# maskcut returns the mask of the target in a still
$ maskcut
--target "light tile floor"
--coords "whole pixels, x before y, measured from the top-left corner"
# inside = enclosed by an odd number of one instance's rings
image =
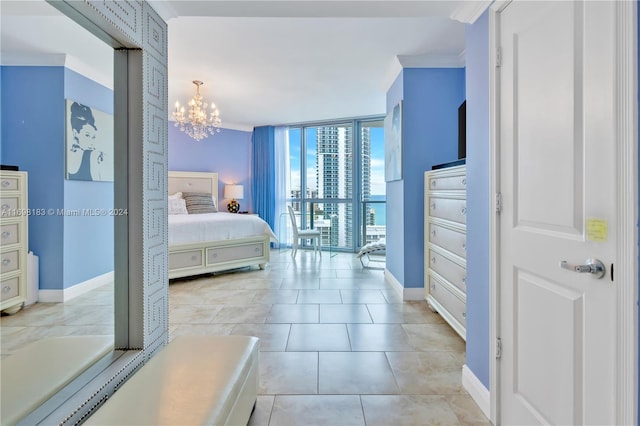
[[[249,425],[382,425],[489,424],[487,419],[462,387],[461,378],[465,344],[438,315],[431,312],[424,301],[403,302],[395,290],[384,281],[383,272],[378,270],[364,270],[353,254],[322,255],[299,250],[295,261],[288,251],[272,251],[271,261],[265,270],[252,269],[174,280],[170,283],[170,340],[181,334],[234,334],[253,335],[261,338],[260,377],[259,397]],[[25,344],[42,337],[78,334],[113,334],[113,310],[112,287],[108,285],[63,304],[37,304],[14,315],[1,317],[0,354],[6,356]]]
[[[170,340],[180,334],[209,333],[254,335],[261,338],[260,381],[258,402],[249,425],[378,425],[489,424],[487,419],[462,387],[461,372],[465,357],[465,343],[437,314],[431,313],[425,301],[403,302],[396,290],[386,283],[381,270],[364,270],[353,254],[341,254],[331,257],[326,253],[321,257],[306,251],[299,251],[296,260],[292,259],[289,251],[272,251],[271,261],[266,270],[241,271],[172,281],[170,288]]]

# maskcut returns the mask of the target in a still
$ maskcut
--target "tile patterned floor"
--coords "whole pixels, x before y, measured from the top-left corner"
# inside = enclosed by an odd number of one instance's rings
[[[261,338],[260,377],[259,397],[249,425],[374,425],[489,424],[487,419],[462,387],[461,376],[465,344],[440,317],[429,310],[425,302],[403,302],[394,289],[384,282],[382,270],[362,270],[359,261],[351,254],[316,256],[313,252],[299,251],[296,260],[292,259],[289,251],[273,251],[271,261],[265,270],[245,270],[171,281],[170,288],[170,340],[181,334],[234,334],[253,335]],[[24,344],[44,336],[78,334],[110,334],[113,326],[111,288],[105,287],[64,304],[37,304],[15,315],[1,318],[0,351],[5,356]]]

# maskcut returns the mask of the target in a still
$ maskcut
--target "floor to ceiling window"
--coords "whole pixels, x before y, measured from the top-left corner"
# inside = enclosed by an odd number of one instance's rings
[[[291,171],[289,184],[290,192],[289,200],[297,216],[298,225],[304,228],[320,229],[321,233],[321,246],[332,250],[353,251],[365,243],[384,236],[385,213],[384,158],[384,140],[383,123],[381,119],[369,120],[354,120],[296,126],[289,129],[289,143]]]

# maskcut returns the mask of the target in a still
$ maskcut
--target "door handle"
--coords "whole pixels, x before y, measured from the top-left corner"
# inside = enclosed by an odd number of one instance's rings
[[[600,260],[596,259],[588,259],[584,265],[578,265],[570,264],[566,261],[561,261],[559,265],[560,268],[569,270],[580,273],[589,273],[595,275],[599,279],[603,277],[606,273],[606,269],[604,265]]]

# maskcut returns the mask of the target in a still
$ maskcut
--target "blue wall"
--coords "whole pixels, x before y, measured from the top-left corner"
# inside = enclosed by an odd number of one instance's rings
[[[490,191],[490,118],[489,33],[488,12],[485,12],[474,24],[466,26],[466,80],[467,108],[467,278],[467,331],[466,364],[479,380],[489,389],[490,379],[490,314],[489,310],[490,294],[490,263],[489,255],[490,237],[489,233]]]
[[[2,139],[1,143],[2,155],[2,164],[18,165],[21,171],[28,171],[28,206],[32,209],[64,209],[64,122],[65,118],[64,103],[64,69],[60,67],[34,67],[2,66],[2,73]],[[63,217],[54,215],[29,217],[29,249],[39,256],[40,265],[40,289],[61,289],[63,280]]]
[[[424,171],[431,170],[432,165],[457,160],[458,127],[457,120],[458,108],[465,98],[465,71],[461,68],[410,68],[402,70],[402,78],[397,78],[387,94],[387,108],[389,112],[398,101],[400,89],[403,102],[403,112],[402,135],[403,145],[402,160],[403,174],[402,181],[387,183],[387,231],[389,248],[388,252],[387,268],[405,288],[420,288],[424,286],[424,208],[423,204],[424,186]],[[405,204],[403,200],[415,200]]]
[[[200,141],[195,141],[170,123],[168,135],[168,147],[169,153],[168,160],[169,170],[180,171],[219,172],[219,200],[220,210],[225,211],[229,200],[223,199],[224,189],[224,184],[235,183],[242,184],[244,188],[244,199],[238,200],[241,210],[250,210],[252,203],[251,172],[251,131],[241,131],[221,128],[221,132]]]
[[[2,108],[2,134],[1,147],[2,163],[18,165],[23,170],[29,172],[29,208],[34,209],[108,208],[113,206],[113,184],[101,182],[78,182],[65,180],[65,98],[70,98],[109,113],[113,113],[113,96],[112,91],[74,72],[61,67],[27,67],[5,66],[1,68],[2,104],[12,108]],[[65,217],[54,213],[44,216],[30,216],[29,221],[29,248],[40,258],[40,289],[60,290],[113,270],[113,217]]]

